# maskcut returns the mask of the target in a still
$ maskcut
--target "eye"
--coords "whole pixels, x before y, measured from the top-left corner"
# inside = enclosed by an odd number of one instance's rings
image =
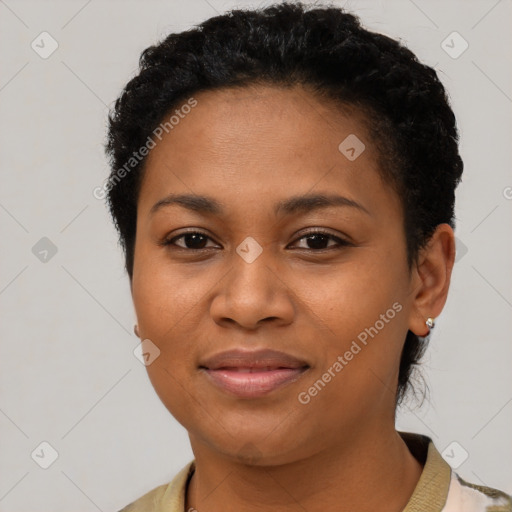
[[[167,239],[162,242],[161,245],[168,246],[176,245],[178,247],[183,249],[198,250],[210,248],[206,246],[207,241],[212,239],[204,233],[195,231],[183,233],[170,239]],[[176,241],[182,239],[184,245],[175,244]]]
[[[343,246],[347,246],[352,245],[351,243],[326,231],[322,230],[315,230],[307,233],[299,238],[296,242],[304,240],[308,247],[299,247],[299,249],[307,249],[315,251],[313,252],[324,250],[337,249]],[[325,246],[330,240],[336,242],[333,246]]]
[[[304,240],[308,247],[298,247],[301,249],[311,250],[314,252],[325,250],[337,249],[343,246],[349,246],[353,244],[326,231],[318,229],[307,233],[301,236],[295,243]],[[216,246],[207,246],[208,241],[213,241],[210,237],[204,233],[196,231],[191,231],[180,234],[169,239],[165,239],[159,244],[165,246],[174,246],[182,249],[198,251]],[[334,246],[326,245],[330,241],[335,241]],[[179,239],[183,244],[176,244]]]

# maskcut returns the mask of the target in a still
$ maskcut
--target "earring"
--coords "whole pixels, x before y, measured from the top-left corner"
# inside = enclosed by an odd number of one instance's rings
[[[139,335],[137,323],[136,325],[135,323],[134,328],[134,332],[137,337],[141,337]]]
[[[430,329],[434,327],[435,325],[435,319],[431,317],[428,317],[425,323]]]

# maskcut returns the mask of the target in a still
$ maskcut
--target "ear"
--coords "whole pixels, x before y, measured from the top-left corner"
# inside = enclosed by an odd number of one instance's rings
[[[455,256],[455,239],[453,230],[447,223],[438,225],[427,246],[421,250],[414,268],[411,283],[411,293],[413,297],[412,306],[409,321],[409,330],[422,337],[428,335],[429,329],[425,324],[428,317],[438,317],[446,303]]]

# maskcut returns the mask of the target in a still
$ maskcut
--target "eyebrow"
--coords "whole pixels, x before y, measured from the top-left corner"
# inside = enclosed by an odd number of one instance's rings
[[[274,207],[274,213],[276,216],[281,215],[289,215],[309,212],[314,210],[331,207],[352,207],[371,216],[369,211],[361,204],[353,200],[343,196],[331,194],[305,194],[307,195],[294,196],[278,202]],[[219,216],[223,214],[224,210],[223,204],[213,198],[207,196],[192,194],[170,194],[155,203],[152,207],[149,213],[152,215],[164,207],[174,205],[178,205],[185,208],[202,214],[215,215]]]

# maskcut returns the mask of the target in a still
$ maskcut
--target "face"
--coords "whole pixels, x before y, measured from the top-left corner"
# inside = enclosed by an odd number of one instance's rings
[[[146,366],[151,382],[165,406],[188,431],[194,449],[211,450],[224,456],[270,464],[290,462],[347,441],[351,436],[393,421],[395,393],[401,349],[413,315],[413,284],[407,268],[402,209],[396,193],[379,177],[377,151],[368,136],[363,118],[354,112],[340,110],[318,100],[302,88],[259,87],[203,92],[194,96],[197,103],[150,151],[139,198],[132,291],[141,340],[150,339],[156,358]],[[176,195],[205,196],[204,200],[176,199]]]

